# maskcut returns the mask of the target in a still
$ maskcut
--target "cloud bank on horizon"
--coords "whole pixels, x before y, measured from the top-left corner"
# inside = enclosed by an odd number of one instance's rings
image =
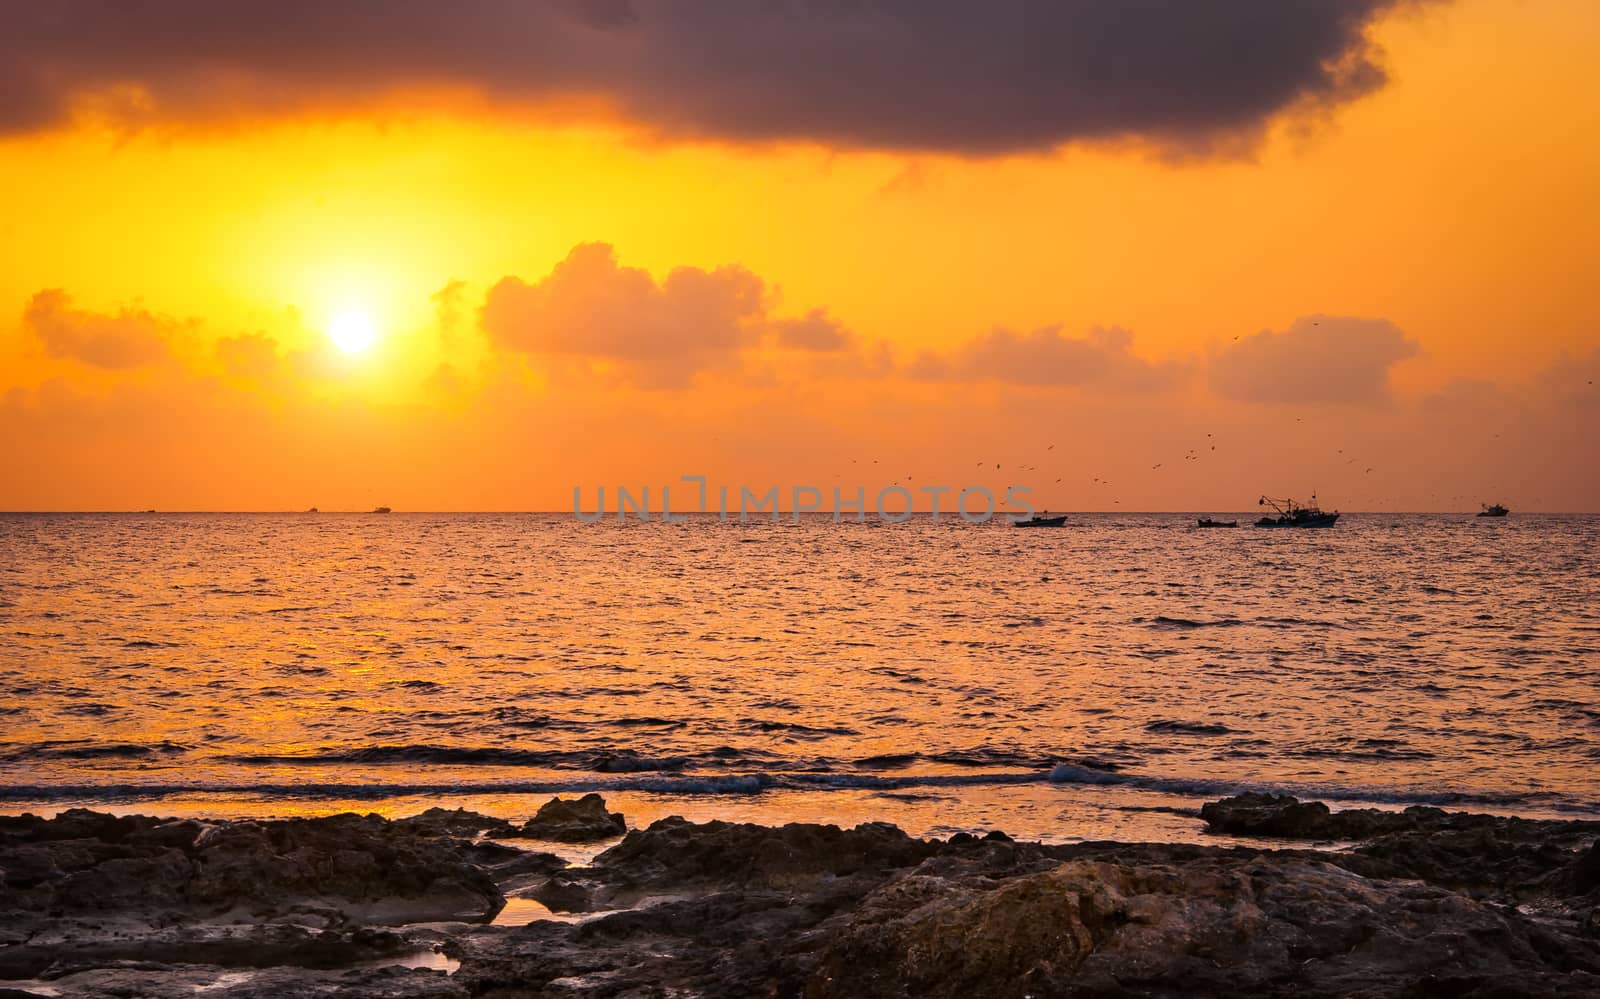
[[[741,142],[814,142],[843,147],[934,151],[975,155],[1046,149],[1075,141],[1134,140],[1185,150],[1226,148],[1254,137],[1279,113],[1318,112],[1381,88],[1387,77],[1369,27],[1390,10],[1439,0],[1214,0],[1205,4],[1144,0],[869,0],[631,0],[441,3],[406,0],[371,5],[289,0],[269,5],[180,0],[151,4],[88,0],[30,3],[7,0],[0,44],[0,132],[22,132],[62,125],[86,106],[121,122],[207,120],[359,107],[410,90],[461,90],[499,104],[537,109],[576,105],[666,137]]]
[[[20,323],[34,351],[93,378],[62,376],[0,395],[0,440],[25,468],[55,468],[51,476],[20,476],[0,506],[47,508],[57,484],[91,508],[155,502],[222,508],[288,502],[325,480],[389,481],[409,508],[462,506],[446,484],[478,477],[487,508],[559,507],[565,495],[539,476],[551,467],[593,482],[626,475],[668,479],[690,467],[762,481],[830,481],[837,476],[991,477],[995,487],[1028,482],[1052,505],[1134,509],[1187,497],[1201,506],[1237,505],[1239,482],[1289,481],[1344,497],[1344,505],[1470,506],[1479,492],[1506,496],[1521,507],[1574,508],[1597,486],[1593,470],[1574,473],[1583,427],[1600,426],[1600,352],[1568,358],[1526,386],[1457,381],[1423,398],[1397,398],[1389,384],[1394,367],[1418,355],[1419,345],[1388,320],[1320,314],[1213,345],[1203,356],[1143,357],[1130,330],[1108,325],[1074,333],[1055,325],[1021,333],[997,325],[942,349],[910,352],[847,326],[822,306],[784,312],[775,286],[747,268],[679,266],[662,277],[621,264],[609,243],[584,243],[538,278],[506,276],[483,291],[453,280],[436,295],[436,321],[406,349],[432,357],[435,367],[414,366],[390,398],[373,399],[331,360],[330,347],[288,331],[235,333],[137,308],[97,311],[76,306],[63,290],[42,290],[25,307]],[[219,480],[206,454],[245,452],[259,459]],[[458,364],[456,354],[469,339],[482,348],[478,366]],[[672,426],[673,448],[640,428]],[[1503,467],[1479,468],[1483,447],[1494,448]],[[485,471],[482,455],[523,455]],[[1039,452],[1046,440],[1061,440],[1047,467]]]

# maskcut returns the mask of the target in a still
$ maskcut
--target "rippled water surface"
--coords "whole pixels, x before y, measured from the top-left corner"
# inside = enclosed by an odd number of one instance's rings
[[[1600,813],[1600,707],[1595,700],[1600,648],[1600,517],[1352,516],[1328,531],[1197,531],[1181,516],[1083,515],[1059,531],[945,523],[582,524],[560,515],[184,515],[0,516],[0,809],[90,802],[147,810],[312,811],[356,801],[385,810],[443,799],[527,811],[554,790],[598,788],[644,812],[780,817],[887,818],[924,831],[1001,824],[1025,835],[1162,834],[1176,808],[1243,786],[1279,787],[1346,801],[1436,801],[1529,813]]]

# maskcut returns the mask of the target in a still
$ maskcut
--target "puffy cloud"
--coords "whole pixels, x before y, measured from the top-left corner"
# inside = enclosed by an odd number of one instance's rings
[[[173,324],[144,310],[123,309],[115,314],[103,314],[73,308],[70,297],[61,289],[47,289],[34,295],[24,310],[23,325],[35,332],[50,355],[75,359],[87,364],[108,369],[127,369],[139,367],[162,359],[168,355],[167,337]]]
[[[1119,327],[1096,327],[1083,337],[1064,337],[1059,326],[1047,326],[1023,335],[1001,327],[979,336],[948,355],[923,354],[911,366],[908,373],[924,379],[959,381],[989,380],[1028,386],[1093,386],[1143,390],[1170,386],[1184,373],[1184,365],[1174,362],[1149,362],[1131,353],[1132,333]]]
[[[804,140],[851,146],[984,153],[1047,148],[1074,140],[1132,137],[1191,146],[1258,130],[1280,111],[1337,105],[1378,88],[1386,79],[1367,29],[1391,8],[1433,0],[1213,0],[1205,4],[1149,0],[811,0],[641,0],[439,3],[421,0],[356,5],[303,0],[256,4],[185,0],[140,5],[115,0],[57,0],[8,6],[0,62],[0,129],[21,130],[60,121],[85,97],[110,98],[162,117],[295,111],[358,103],[410,88],[465,88],[506,104],[598,104],[659,134],[747,141]]]
[[[1419,345],[1389,320],[1316,315],[1300,318],[1284,332],[1263,331],[1225,346],[1211,361],[1211,384],[1220,396],[1243,401],[1286,403],[1368,402],[1388,398],[1388,371],[1395,364],[1420,353]]]
[[[627,369],[639,383],[654,387],[681,387],[697,371],[726,365],[742,346],[753,341],[764,312],[762,279],[740,266],[724,266],[711,271],[690,267],[677,267],[659,284],[646,270],[619,266],[610,244],[588,243],[577,246],[546,278],[531,284],[516,277],[505,277],[489,290],[480,318],[483,328],[498,346],[527,353],[569,356],[612,363]]]
[[[828,315],[825,309],[817,308],[810,311],[802,318],[776,320],[772,324],[779,346],[798,350],[830,352],[844,349],[853,340],[850,332],[843,324]]]

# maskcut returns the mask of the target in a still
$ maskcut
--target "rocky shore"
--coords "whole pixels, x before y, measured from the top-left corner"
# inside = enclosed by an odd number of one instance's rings
[[[0,999],[22,996],[668,997],[1024,997],[1229,995],[1238,996],[1580,996],[1600,993],[1600,822],[1537,821],[1425,809],[1332,811],[1319,803],[1250,794],[1209,804],[1195,820],[1233,836],[1265,838],[1260,846],[1092,843],[1055,846],[1016,842],[999,832],[922,841],[886,824],[764,826],[667,818],[637,830],[595,796],[549,803],[526,823],[440,808],[403,820],[353,815],[257,822],[202,822],[69,811],[50,819],[0,816]],[[612,843],[582,867],[562,859],[557,844]],[[542,917],[509,926],[504,913],[531,910]]]

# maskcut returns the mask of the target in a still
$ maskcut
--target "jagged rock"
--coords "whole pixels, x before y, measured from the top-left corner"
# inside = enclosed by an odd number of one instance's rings
[[[1597,840],[1591,847],[1573,866],[1573,887],[1576,893],[1590,893],[1600,888],[1600,840]]]
[[[1575,820],[1539,820],[1471,813],[1449,812],[1430,806],[1411,806],[1400,812],[1375,809],[1350,809],[1333,812],[1322,802],[1303,802],[1289,795],[1273,795],[1250,792],[1203,805],[1200,815],[1214,831],[1246,836],[1359,841],[1400,833],[1488,830],[1521,839],[1560,839],[1569,843],[1592,839],[1600,833],[1600,822]]]
[[[0,912],[39,916],[160,915],[162,919],[214,917],[232,912],[239,918],[268,918],[316,903],[357,922],[402,922],[408,919],[488,918],[504,903],[491,877],[467,858],[469,847],[459,841],[431,836],[375,816],[340,815],[323,818],[206,826],[140,817],[121,818],[73,809],[49,821],[30,816],[5,823],[0,832]]]
[[[887,824],[762,826],[669,818],[632,832],[584,868],[493,840],[466,841],[487,817],[434,809],[407,821],[352,815],[279,822],[200,823],[76,813],[57,820],[0,820],[0,981],[45,979],[65,997],[338,995],[361,999],[503,999],[524,996],[881,997],[1278,996],[1573,996],[1600,993],[1600,856],[1590,824],[1538,822],[1441,812],[1389,813],[1400,824],[1346,852],[1187,844],[1017,843],[1001,834],[921,841]],[[553,908],[596,913],[576,922],[540,920],[524,926],[442,923],[377,930],[352,927],[363,920],[403,922],[441,901],[482,900],[512,885]],[[1302,807],[1293,822],[1316,839],[1344,814]],[[461,962],[454,974],[385,964],[434,952]],[[1286,802],[1269,799],[1252,804],[1257,816],[1284,815]]]
[[[503,818],[493,817],[459,808],[451,810],[433,807],[417,815],[395,820],[395,825],[428,835],[470,838],[480,835],[503,835],[514,829],[514,825]]]
[[[913,866],[944,847],[937,841],[916,840],[888,823],[865,823],[848,830],[830,825],[796,823],[774,827],[716,821],[697,825],[675,816],[659,820],[646,829],[632,831],[623,841],[596,858],[595,868],[628,885],[669,890],[695,885],[745,886],[757,884],[775,887],[806,886],[821,876],[844,876],[862,872],[882,874],[897,868]]]
[[[1368,809],[1332,811],[1322,802],[1301,802],[1292,797],[1251,793],[1204,805],[1201,815],[1214,830],[1236,834],[1319,840],[1350,840],[1360,842],[1353,852],[1334,861],[1368,875],[1418,879],[1479,897],[1515,902],[1539,895],[1582,894],[1595,884],[1585,865],[1599,863],[1588,858],[1600,833],[1600,821],[1536,820],[1413,807],[1397,813]]]
[[[201,964],[228,967],[287,965],[306,968],[332,968],[416,951],[418,944],[393,931],[370,928],[320,931],[292,925],[275,924],[250,926],[223,926],[211,925],[158,928],[133,936],[119,927],[109,931],[93,926],[72,927],[63,933],[45,933],[23,945],[0,949],[0,979],[38,978],[55,979],[90,969],[133,963],[148,965]]]
[[[622,813],[608,812],[602,797],[594,792],[577,799],[563,799],[556,796],[547,802],[523,826],[505,834],[522,837],[569,843],[584,843],[623,835],[628,830]]]
[[[1144,995],[1580,995],[1600,987],[1600,955],[1595,949],[1444,890],[1411,882],[1373,881],[1312,860],[1213,856],[1178,865],[1140,866],[1073,860],[1051,870],[994,883],[906,875],[872,894],[825,943],[805,990],[806,999],[929,997]]]

